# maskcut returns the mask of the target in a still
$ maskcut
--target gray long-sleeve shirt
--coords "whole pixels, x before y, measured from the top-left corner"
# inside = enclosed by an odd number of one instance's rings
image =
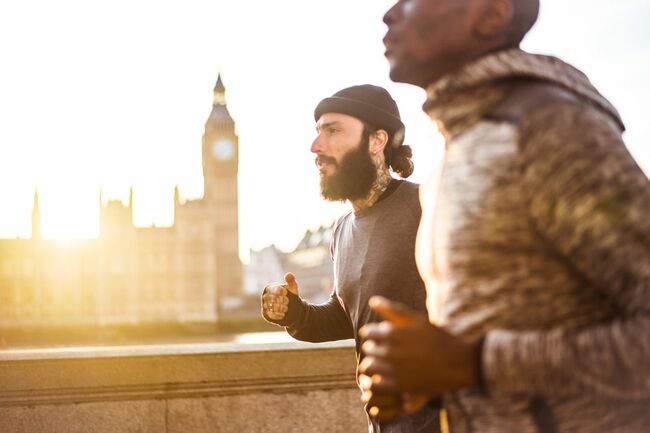
[[[334,229],[331,247],[334,270],[334,289],[329,301],[321,305],[313,305],[307,302],[292,302],[283,324],[291,335],[300,340],[316,342],[355,338],[358,352],[360,341],[358,331],[363,325],[383,320],[367,306],[371,296],[380,295],[404,304],[419,312],[426,313],[424,284],[420,277],[415,263],[414,248],[417,229],[421,214],[418,197],[418,185],[405,181],[395,182],[396,187],[394,191],[371,207],[355,212],[349,212],[340,218]]]
[[[301,300],[296,296],[289,293],[289,311],[283,320],[275,323],[283,325],[294,338],[305,341],[316,342],[355,338],[358,357],[360,342],[358,331],[363,325],[383,320],[367,306],[371,296],[380,295],[404,304],[426,315],[424,284],[417,270],[414,254],[414,246],[421,213],[418,196],[418,185],[405,181],[394,181],[386,194],[373,206],[357,212],[349,212],[339,219],[334,231],[331,249],[334,268],[334,290],[328,302],[321,305],[314,305]],[[427,406],[418,412],[389,423],[382,423],[372,420],[374,433],[429,433],[439,431],[438,408]]]

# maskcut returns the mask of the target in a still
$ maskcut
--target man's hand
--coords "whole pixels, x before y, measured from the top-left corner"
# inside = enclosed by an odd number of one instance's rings
[[[477,385],[478,345],[469,343],[430,323],[426,317],[409,310],[401,305],[380,297],[373,297],[370,301],[370,307],[387,320],[377,324],[369,324],[360,329],[360,335],[363,339],[362,350],[366,356],[359,365],[360,374],[368,377],[359,380],[371,407],[371,414],[381,416],[383,411],[390,415],[396,411],[394,403],[388,401],[392,395],[394,400],[405,395],[420,401],[422,397],[435,398],[446,392]],[[373,396],[377,396],[374,407],[372,400]]]
[[[414,395],[390,393],[384,393],[373,389],[373,381],[380,381],[384,379],[376,375],[371,377],[364,375],[360,375],[359,380],[360,386],[363,391],[361,401],[367,405],[369,414],[383,421],[388,421],[404,415],[411,414],[422,408],[430,399],[428,395]]]
[[[282,320],[288,310],[289,299],[286,293],[290,292],[299,297],[299,288],[293,273],[290,272],[284,275],[285,282],[284,284],[276,283],[270,284],[265,287],[262,298],[262,313],[268,318],[272,320]]]

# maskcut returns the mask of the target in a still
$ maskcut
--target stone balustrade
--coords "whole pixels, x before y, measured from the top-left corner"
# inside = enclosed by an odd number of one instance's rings
[[[238,345],[219,343],[148,346],[0,351],[0,433],[120,433],[124,432],[163,433],[334,432],[350,433],[367,431],[366,422],[355,381],[355,358],[352,341],[325,344],[287,343]]]

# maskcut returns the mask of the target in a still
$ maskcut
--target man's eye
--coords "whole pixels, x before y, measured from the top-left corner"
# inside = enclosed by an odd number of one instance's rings
[[[329,130],[330,134],[333,134],[339,132],[339,130],[334,128],[330,128]]]

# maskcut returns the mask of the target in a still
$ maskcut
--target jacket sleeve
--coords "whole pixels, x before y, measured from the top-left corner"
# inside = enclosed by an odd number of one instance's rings
[[[561,329],[521,332],[495,330],[486,334],[482,354],[483,374],[487,388],[510,393],[537,393],[556,396],[584,392],[616,399],[633,400],[650,398],[650,182],[626,150],[619,128],[608,116],[574,105],[563,104],[539,110],[522,124],[520,141],[525,162],[522,167],[523,184],[529,194],[530,224],[581,277],[587,290],[595,290],[615,313],[598,324],[571,330]]]

